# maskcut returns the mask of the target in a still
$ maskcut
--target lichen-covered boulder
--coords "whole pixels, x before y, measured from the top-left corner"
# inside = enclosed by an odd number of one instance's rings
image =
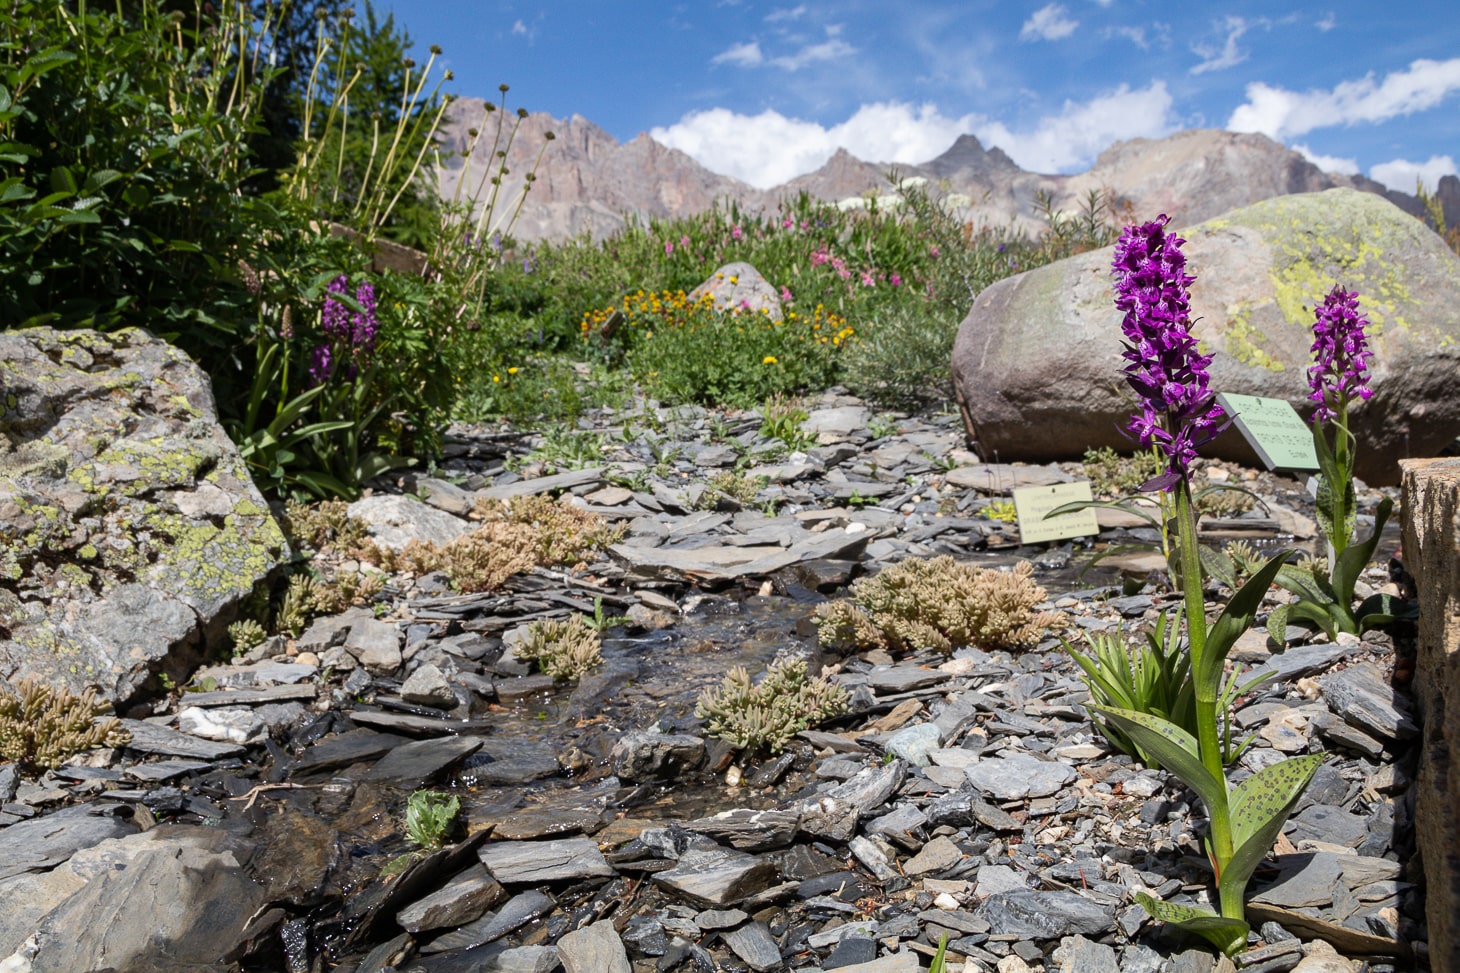
[[[1337,282],[1356,292],[1371,322],[1373,398],[1353,411],[1352,428],[1359,440],[1358,475],[1376,485],[1398,482],[1397,458],[1432,454],[1460,436],[1460,398],[1454,391],[1460,356],[1460,259],[1420,222],[1376,195],[1345,189],[1272,198],[1182,231],[1191,274],[1193,333],[1214,357],[1210,371],[1214,391],[1285,398],[1306,414],[1313,308]],[[952,361],[955,390],[969,433],[987,459],[1040,461],[1078,459],[1088,447],[1131,445],[1120,433],[1132,409],[1121,374],[1121,316],[1114,307],[1110,282],[1111,248],[1076,256],[999,282],[981,292],[957,334]],[[1231,428],[1205,451],[1252,464],[1256,457]]]
[[[114,704],[130,701],[159,672],[181,679],[221,639],[239,601],[289,554],[284,538],[217,417],[208,377],[183,352],[136,328],[108,334],[38,328],[0,333],[0,686],[27,678],[80,691],[91,685]]]

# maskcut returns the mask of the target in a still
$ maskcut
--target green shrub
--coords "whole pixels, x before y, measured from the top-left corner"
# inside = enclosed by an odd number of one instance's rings
[[[707,688],[700,694],[695,711],[697,717],[706,720],[710,734],[723,739],[739,750],[781,752],[798,732],[839,716],[847,710],[849,695],[845,689],[823,678],[809,678],[806,659],[794,659],[772,664],[758,683],[752,682],[748,670],[739,666],[732,668],[717,688]]]

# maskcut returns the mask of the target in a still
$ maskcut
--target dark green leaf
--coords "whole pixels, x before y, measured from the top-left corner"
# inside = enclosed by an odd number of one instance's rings
[[[1223,917],[1207,909],[1166,902],[1157,899],[1145,892],[1136,892],[1134,898],[1153,918],[1176,926],[1192,934],[1201,936],[1228,955],[1234,955],[1246,946],[1249,925],[1242,920]]]

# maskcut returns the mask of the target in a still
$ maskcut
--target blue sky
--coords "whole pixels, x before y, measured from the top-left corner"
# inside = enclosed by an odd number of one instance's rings
[[[931,160],[965,131],[1005,150],[1023,168],[1044,172],[1081,172],[1113,141],[1203,127],[1262,132],[1302,152],[1326,169],[1362,173],[1409,192],[1419,176],[1430,186],[1460,161],[1460,10],[1454,0],[1378,4],[1351,0],[1316,5],[1244,2],[1183,3],[1106,0],[1018,3],[971,0],[847,0],[776,3],[741,0],[664,3],[633,0],[382,0],[415,40],[419,60],[428,44],[441,44],[457,94],[494,97],[499,83],[510,83],[509,104],[564,117],[579,113],[623,141],[645,131],[711,168],[765,188],[816,168],[840,146],[868,161],[909,163]]]

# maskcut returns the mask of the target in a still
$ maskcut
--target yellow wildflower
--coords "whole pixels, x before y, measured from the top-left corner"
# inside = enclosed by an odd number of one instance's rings
[[[766,365],[775,364],[777,363],[777,358],[772,355],[766,355],[763,359],[762,364]]]

